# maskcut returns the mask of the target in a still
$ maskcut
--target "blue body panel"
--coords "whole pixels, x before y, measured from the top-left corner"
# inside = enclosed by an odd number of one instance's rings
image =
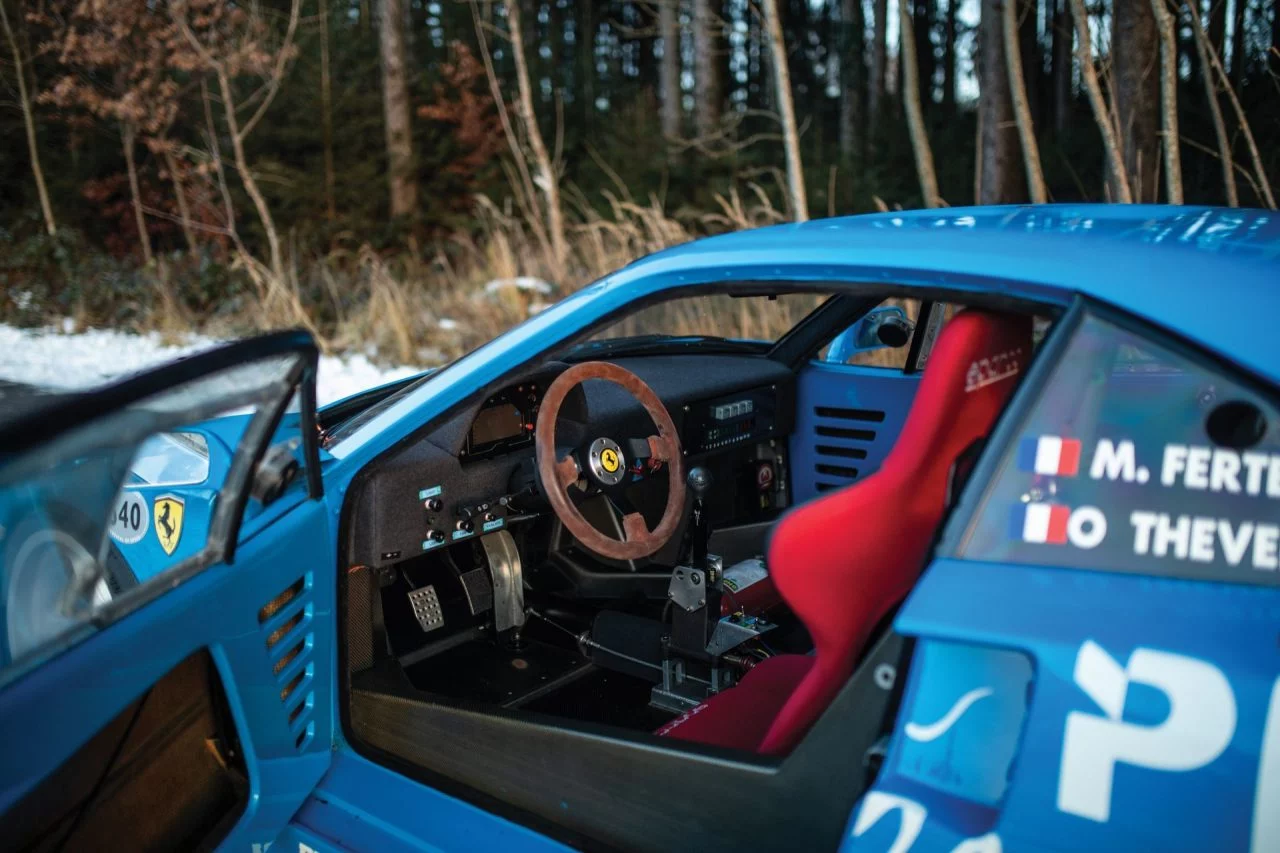
[[[182,660],[204,647],[212,652],[239,734],[252,789],[246,812],[225,842],[228,849],[248,850],[253,843],[270,843],[311,791],[330,763],[334,712],[332,702],[335,654],[333,606],[337,588],[327,570],[317,584],[319,572],[333,565],[332,533],[324,503],[310,502],[281,517],[269,533],[244,541],[235,565],[214,566],[48,662],[7,688],[0,702],[3,724],[0,729],[0,812],[8,808],[75,751],[77,747]],[[307,581],[302,593],[263,625],[258,622],[259,609],[301,578]],[[308,706],[291,725],[280,689],[301,671],[305,678],[292,695],[308,699]],[[270,651],[265,638],[301,609],[304,619]],[[301,638],[306,650],[279,673],[273,672],[274,661]]]
[[[335,755],[333,766],[301,808],[287,833],[279,841],[289,850],[290,832],[318,851],[343,850],[406,853],[413,851],[478,851],[564,851],[569,849],[523,826],[499,819],[484,810],[457,800],[369,761],[344,748]]]
[[[1156,849],[1249,850],[1253,834],[1276,845],[1275,803],[1255,799],[1264,778],[1280,783],[1280,670],[1276,642],[1280,616],[1280,590],[1038,567],[939,560],[925,573],[894,625],[902,633],[965,650],[971,659],[944,678],[930,677],[924,689],[923,669],[914,668],[884,770],[860,808],[881,808],[888,796],[896,805],[870,824],[859,828],[855,812],[842,850],[951,851],[961,842],[995,833],[1004,849],[1119,850]],[[1207,732],[1229,724],[1229,742],[1216,758],[1189,770],[1157,770],[1121,762],[1114,765],[1105,821],[1060,809],[1067,721],[1072,713],[1105,719],[1104,712],[1077,683],[1078,656],[1085,643],[1095,644],[1122,667],[1139,648],[1208,665],[1224,675],[1235,705],[1235,721],[1201,718],[1196,725]],[[1167,696],[1135,677],[1123,699],[1117,726],[1157,728],[1173,713]],[[968,690],[994,687],[933,742],[938,748],[921,762],[907,724],[933,723]],[[902,814],[925,812],[914,842],[893,848],[903,829]],[[1010,653],[1026,659],[1027,680],[994,671]],[[986,796],[991,776],[1007,772],[1007,789],[993,799]],[[1016,741],[1016,760],[1000,747]]]
[[[793,500],[799,504],[828,489],[843,487],[873,474],[891,449],[902,427],[919,383],[919,374],[907,374],[895,369],[811,362],[798,374],[795,431],[790,438]],[[829,408],[848,411],[842,413],[818,412]],[[857,434],[840,434],[849,430]]]

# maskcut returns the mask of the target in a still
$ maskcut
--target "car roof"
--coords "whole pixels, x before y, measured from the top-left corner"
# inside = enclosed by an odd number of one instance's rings
[[[761,269],[760,279],[785,278],[784,270],[819,267],[828,263],[833,279],[844,280],[861,268],[869,280],[910,287],[954,287],[1064,305],[1077,293],[1106,302],[1189,339],[1271,381],[1280,381],[1280,348],[1275,345],[1275,318],[1280,315],[1280,221],[1272,211],[1182,206],[1091,204],[1087,205],[994,206],[894,212],[819,220],[731,233],[689,243],[643,258],[622,271],[632,281],[659,272],[694,272],[714,268]]]

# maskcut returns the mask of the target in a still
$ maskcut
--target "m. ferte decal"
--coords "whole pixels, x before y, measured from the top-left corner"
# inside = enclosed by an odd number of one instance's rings
[[[1105,491],[1095,495],[1103,508],[1052,502],[1025,502],[1012,508],[1009,537],[1025,543],[1069,546],[1086,550],[1097,548],[1108,536],[1107,512],[1124,515],[1129,525],[1126,549],[1136,556],[1204,563],[1218,562],[1265,571],[1280,571],[1280,524],[1241,515],[1239,498],[1267,501],[1280,499],[1280,454],[1178,443],[1164,444],[1156,459],[1140,452],[1133,441],[1100,438],[1088,453],[1079,439],[1057,435],[1023,437],[1016,450],[1017,469],[1035,476],[1149,486],[1159,492],[1117,492],[1114,497],[1124,496],[1127,506],[1107,505]],[[1198,512],[1179,512],[1160,507],[1145,507],[1132,499],[1135,494],[1178,496],[1204,496],[1193,501]],[[1264,511],[1261,518],[1274,518],[1273,512]]]

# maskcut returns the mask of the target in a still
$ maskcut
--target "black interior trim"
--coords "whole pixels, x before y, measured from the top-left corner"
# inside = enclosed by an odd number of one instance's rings
[[[940,310],[942,306],[933,300],[926,300],[921,302],[916,324],[914,328],[903,373],[908,375],[919,372],[919,359],[925,343],[929,326],[935,310]]]
[[[176,666],[122,710],[4,814],[5,849],[43,851],[93,849],[152,850],[212,850],[225,837],[244,812],[250,792],[243,756],[219,675],[208,651],[201,648]]]
[[[803,319],[777,341],[768,356],[794,370],[812,358],[818,351],[838,334],[864,316],[881,301],[879,297],[870,297],[857,293],[838,293]]]
[[[850,812],[868,785],[862,758],[878,737],[894,696],[875,682],[875,670],[882,664],[898,665],[903,638],[891,632],[882,637],[807,736],[786,759],[770,759],[585,725],[570,728],[534,714],[486,711],[427,700],[389,679],[358,676],[350,694],[350,722],[344,721],[350,741],[359,752],[436,787],[588,849],[739,851],[743,849],[835,849]]]

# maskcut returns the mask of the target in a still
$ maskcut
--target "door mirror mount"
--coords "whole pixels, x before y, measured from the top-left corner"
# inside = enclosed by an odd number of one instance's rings
[[[831,342],[824,360],[828,363],[846,363],[856,354],[884,348],[900,348],[909,342],[915,326],[901,306],[882,305],[874,309],[841,333]]]

